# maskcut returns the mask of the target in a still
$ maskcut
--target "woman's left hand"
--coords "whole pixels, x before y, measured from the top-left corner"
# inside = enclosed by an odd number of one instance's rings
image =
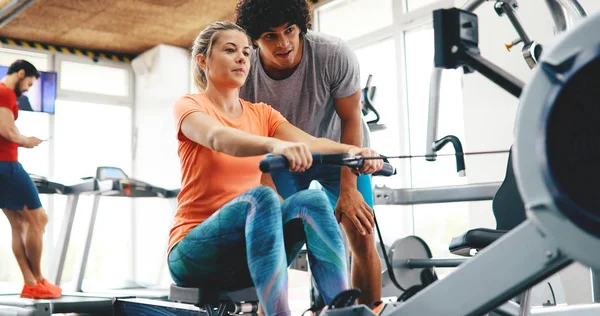
[[[371,174],[380,170],[383,166],[383,159],[365,159],[363,165],[358,171],[363,174]],[[347,153],[351,154],[355,156],[370,157],[381,157],[376,151],[369,148],[352,147]]]

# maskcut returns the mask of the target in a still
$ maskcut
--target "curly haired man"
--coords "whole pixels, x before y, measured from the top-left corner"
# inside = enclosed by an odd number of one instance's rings
[[[240,0],[236,7],[236,23],[246,30],[254,45],[249,76],[240,91],[240,98],[255,102],[264,102],[274,107],[291,123],[316,137],[322,137],[359,147],[368,147],[368,128],[362,118],[360,108],[360,73],[358,60],[351,50],[341,39],[308,30],[311,26],[310,5],[304,0]],[[335,210],[336,218],[341,224],[347,236],[352,254],[351,285],[363,291],[358,303],[369,305],[381,298],[381,266],[374,242],[373,193],[369,175],[356,176],[347,168],[318,165],[302,173],[288,172],[272,173],[272,179],[265,178],[266,183],[274,184],[279,194],[284,198],[307,188],[314,179],[321,184]]]

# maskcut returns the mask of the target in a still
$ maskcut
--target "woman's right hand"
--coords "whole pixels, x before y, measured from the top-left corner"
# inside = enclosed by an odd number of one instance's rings
[[[310,168],[312,164],[312,154],[307,145],[302,143],[290,142],[273,139],[274,143],[272,146],[271,154],[284,156],[289,161],[289,167],[290,171],[297,172],[303,172]]]

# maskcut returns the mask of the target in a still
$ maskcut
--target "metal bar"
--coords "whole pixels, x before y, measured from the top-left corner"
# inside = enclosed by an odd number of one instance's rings
[[[440,101],[441,81],[443,70],[442,68],[437,68],[434,66],[431,74],[430,81],[429,101],[428,118],[426,141],[427,142],[425,151],[427,161],[436,161],[436,156],[433,149],[433,145],[437,137],[437,130],[439,123],[439,107]],[[461,9],[471,12],[475,11],[478,7],[487,0],[469,0],[462,5]]]
[[[453,316],[482,315],[503,304],[525,290],[531,287],[570,264],[572,260],[562,255],[553,243],[551,238],[546,238],[532,220],[528,220],[512,230],[493,244],[487,247],[443,279],[439,280],[427,287],[410,299],[381,316],[392,315],[396,316],[405,315],[438,315]]]
[[[376,205],[406,205],[429,204],[440,203],[463,202],[492,200],[503,182],[495,182],[491,183],[487,183],[453,186],[421,188],[395,189],[375,186],[374,192]]]
[[[520,305],[519,316],[530,316],[531,302],[531,293],[532,289],[531,288],[523,292],[520,296]]]
[[[524,82],[510,74],[491,62],[484,58],[477,52],[464,51],[462,58],[467,65],[473,68],[493,82],[495,83],[514,96],[519,98],[524,86]]]
[[[524,45],[527,45],[531,43],[531,39],[528,36],[523,28],[515,11],[511,4],[505,2],[502,4],[502,8],[505,13],[519,36],[523,41]]]
[[[590,269],[591,279],[592,292],[592,296],[593,302],[597,303],[600,302],[600,276],[599,272],[593,269]]]
[[[520,306],[516,303],[512,301],[509,301],[499,306],[498,308],[494,309],[494,313],[499,316],[518,316],[519,314]]]
[[[402,263],[396,263],[401,267],[411,269],[430,268],[434,267],[443,268],[452,268],[457,267],[461,264],[465,262],[469,258],[448,258],[444,259],[409,259]]]
[[[7,24],[13,19],[20,13],[36,1],[34,0],[26,0],[26,1],[13,11],[10,13],[5,17],[0,17],[0,28],[1,28]]]
[[[461,9],[472,12],[476,10],[480,5],[487,1],[488,0],[469,0],[462,5]]]
[[[555,34],[565,31],[567,28],[567,20],[564,8],[555,0],[545,0],[546,3],[551,14],[554,25]]]
[[[585,10],[577,0],[557,0],[559,4],[563,6],[564,7],[571,18],[576,19],[587,17],[587,14]]]
[[[12,10],[13,10],[16,5],[18,5],[20,0],[13,0],[6,4],[0,9],[0,17],[4,16],[6,14]]]
[[[430,80],[429,100],[428,119],[426,142],[426,161],[436,161],[436,155],[433,148],[437,138],[437,133],[439,118],[440,91],[443,68],[433,67]]]
[[[53,139],[55,127],[55,115],[49,115],[48,120],[48,136],[50,139],[48,142],[48,158],[47,162],[49,167],[48,170],[48,178],[53,179],[54,177],[55,147],[55,143]],[[55,243],[54,237],[54,228],[56,221],[56,212],[54,195],[48,195],[48,206],[46,209],[52,221],[52,225],[47,225],[46,235],[48,239],[48,243],[52,248]],[[48,56],[47,61],[48,70],[50,71],[54,70],[53,56]],[[52,268],[56,259],[52,256],[48,256],[45,260],[48,267]],[[53,282],[52,275],[57,271],[50,271],[51,282]],[[66,189],[65,191],[70,191],[70,189]],[[67,198],[67,206],[69,201]],[[63,192],[64,195],[67,192]]]
[[[99,203],[100,195],[95,195],[88,227],[88,231],[84,247],[83,252],[78,265],[78,269],[76,273],[75,282],[75,292],[82,292],[82,285],[85,275],[87,264],[88,258],[90,251],[93,234],[97,213]]]
[[[78,204],[79,194],[76,194],[67,196],[67,201],[59,238],[54,252],[55,258],[54,264],[51,267],[51,280],[55,285],[60,285],[69,244],[71,234],[75,216],[75,212]]]
[[[556,306],[540,308],[534,308],[530,311],[532,316],[595,316],[600,315],[600,304],[583,304],[579,305],[561,306]]]

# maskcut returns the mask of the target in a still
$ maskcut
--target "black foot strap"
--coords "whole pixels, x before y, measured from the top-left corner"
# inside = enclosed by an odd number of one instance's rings
[[[352,289],[341,292],[333,299],[327,309],[331,309],[347,307],[355,305],[356,300],[360,297],[361,293],[360,289]]]

